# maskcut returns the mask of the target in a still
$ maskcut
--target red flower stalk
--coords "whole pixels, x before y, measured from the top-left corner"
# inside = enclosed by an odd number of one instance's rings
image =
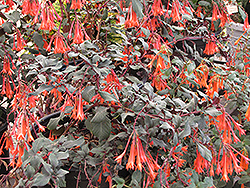
[[[193,12],[195,12],[192,6],[191,5],[188,0],[185,0],[184,3],[184,9],[185,13],[190,14],[186,9],[189,8],[193,14]]]
[[[162,1],[160,0],[154,0],[154,2],[152,6],[152,11],[154,16],[159,16],[163,14],[164,13],[163,10],[162,5]]]
[[[74,10],[78,9],[81,9],[86,2],[84,1],[86,0],[72,0],[72,3],[70,9],[76,9]]]
[[[130,5],[126,21],[125,20],[125,24],[124,22],[126,28],[136,27],[139,26],[139,22],[138,21],[137,16],[132,7],[132,5]]]
[[[23,47],[27,45],[26,44],[24,40],[21,35],[20,31],[17,29],[17,33],[14,35],[13,46],[12,50],[20,51],[25,48]],[[15,42],[15,38],[17,38],[17,42]]]

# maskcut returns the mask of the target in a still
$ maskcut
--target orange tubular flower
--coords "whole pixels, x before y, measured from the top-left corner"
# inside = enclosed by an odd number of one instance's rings
[[[217,20],[218,14],[218,8],[214,3],[213,7],[212,18],[212,22]]]
[[[14,93],[11,88],[10,82],[8,77],[7,80],[4,84],[5,78],[3,81],[3,88],[5,88],[5,92],[4,94],[6,94],[6,95],[9,99],[12,98],[12,97]],[[5,84],[5,87],[4,86]]]
[[[54,52],[55,54],[60,53],[65,53],[65,52],[70,50],[70,49],[66,41],[63,40],[65,40],[61,34],[56,34],[56,36],[54,35],[51,40],[47,48],[47,51],[50,51],[51,49],[52,42],[54,39],[54,47],[55,45]]]
[[[13,9],[13,6],[16,4],[12,1],[14,0],[3,0],[2,3],[3,4],[10,6],[4,10],[6,11],[4,12],[8,12],[8,11]]]
[[[131,134],[129,138],[125,148],[122,154],[121,154],[117,157],[116,157],[115,161],[117,161],[117,163],[121,164],[122,160],[122,159],[124,156],[127,150],[129,144],[132,136],[134,134]]]
[[[237,164],[240,162],[235,155],[232,150],[229,150],[230,156],[233,162],[234,166],[235,172],[238,174],[243,171],[243,168]]]
[[[246,171],[248,168],[248,161],[243,157],[241,157],[240,166],[240,167]],[[243,149],[242,155],[247,156],[248,156],[248,155],[247,151],[244,151]]]
[[[245,114],[245,119],[246,117],[247,121],[250,121],[250,102],[247,110]]]
[[[45,7],[42,9],[42,13],[41,15],[42,19],[40,28],[38,29],[52,31],[50,30],[54,29],[55,25],[54,21],[55,19],[55,17],[53,13],[49,8]]]
[[[23,143],[19,143],[17,147],[19,147],[18,156],[18,158],[16,166],[19,167],[22,165],[22,161],[21,157],[23,156],[24,152],[24,147],[25,147]]]
[[[228,173],[230,165],[229,161],[230,162],[229,160],[228,162],[228,158],[226,153],[224,149],[222,159],[220,163],[221,163],[220,165],[222,168],[222,179],[227,182],[228,181],[229,181]]]
[[[172,21],[175,22],[181,20],[180,11],[179,13],[179,8],[176,2],[174,0],[172,7],[172,11],[170,17],[172,17]]]
[[[218,51],[218,48],[215,42],[210,40],[209,40],[207,44],[206,43],[205,51],[204,49],[203,53],[208,55],[212,55]]]
[[[159,75],[155,75],[153,78],[152,84],[151,85],[157,89],[159,91],[160,91],[167,88],[170,89],[171,89],[167,84],[161,77],[161,74],[157,74]]]
[[[10,60],[8,56],[4,56],[3,67],[3,71],[2,69],[1,73],[5,73],[9,75],[12,75],[13,72],[10,67]]]
[[[13,46],[12,50],[20,51],[25,48],[23,47],[27,45],[26,44],[24,40],[21,35],[20,31],[17,29],[17,32],[14,36]],[[16,44],[15,42],[15,37],[17,40]]]
[[[14,150],[14,146],[12,138],[9,133],[5,133],[7,134],[6,137],[6,142],[5,149],[8,150],[10,149],[11,152],[15,151]]]
[[[21,4],[22,9],[22,13],[27,15],[30,14],[31,16],[35,16],[39,10],[38,11],[39,7],[39,1],[37,0],[24,0],[22,6]]]
[[[28,99],[30,108],[36,107],[36,101],[40,100],[39,99],[37,96],[31,95]]]
[[[139,22],[138,21],[137,16],[132,7],[132,5],[130,5],[126,21],[125,20],[125,24],[124,22],[126,28],[137,27],[139,26]]]
[[[78,9],[81,9],[85,3],[85,0],[72,0],[72,3],[70,9],[76,9],[74,10]]]
[[[246,15],[246,19],[244,21],[244,26],[243,27],[244,31],[248,30],[249,28],[248,15],[247,13]]]
[[[222,10],[222,13],[220,19],[220,23],[219,27],[224,27],[228,20],[227,14],[223,11],[225,10]]]
[[[152,11],[154,16],[159,16],[163,14],[162,1],[160,0],[155,0],[152,6]]]
[[[196,16],[200,18],[201,18],[202,8],[200,5],[197,7],[197,9],[195,13]]]
[[[130,154],[128,159],[128,163],[126,164],[126,168],[127,170],[132,169],[133,171],[135,164],[134,166],[135,162],[136,150],[135,141],[135,137],[134,135],[132,142],[130,150]]]
[[[78,101],[79,99],[77,106],[78,106],[77,109],[77,114],[76,118],[81,121],[85,119],[86,117],[83,111],[83,107],[82,98],[81,92],[79,92],[79,97]]]
[[[207,82],[208,78],[209,70],[208,66],[205,64],[201,63],[197,68],[195,72],[194,73],[196,77],[196,80],[195,80],[199,85],[204,87],[207,88],[208,88]]]
[[[75,26],[74,36],[73,43],[76,44],[80,44],[84,42],[84,37],[83,32],[79,23],[77,19]]]

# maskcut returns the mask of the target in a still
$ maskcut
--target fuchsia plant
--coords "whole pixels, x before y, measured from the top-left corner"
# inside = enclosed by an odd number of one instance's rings
[[[220,187],[236,180],[244,187],[250,180],[248,167],[250,146],[249,129],[250,112],[249,101],[249,54],[245,35],[249,29],[248,17],[239,6],[239,10],[244,20],[244,32],[233,45],[223,30],[232,21],[223,1],[199,2],[198,6],[187,0],[168,1],[112,0],[103,1],[75,0],[27,0],[21,1],[1,0],[0,24],[1,98],[7,105],[7,129],[1,138],[1,154],[4,149],[10,153],[10,160],[6,168],[12,169],[9,175],[16,177],[16,187],[26,187],[50,185],[52,187],[69,187],[72,182],[66,182],[65,176],[75,169],[79,172],[75,185],[80,186],[81,175],[87,178],[89,188],[101,186],[106,182],[111,187]],[[219,62],[214,60],[214,55],[224,57],[226,62]],[[8,175],[3,175],[0,183],[7,183]],[[234,45],[238,45],[243,51],[235,50]]]

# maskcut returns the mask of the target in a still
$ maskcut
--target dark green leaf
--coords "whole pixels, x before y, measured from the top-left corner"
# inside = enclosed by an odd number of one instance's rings
[[[148,38],[150,34],[150,31],[148,29],[141,27],[142,32],[146,35],[146,38]]]
[[[101,122],[106,118],[107,118],[108,113],[107,110],[109,108],[104,107],[100,106],[102,107],[98,107],[95,111],[96,111],[96,113],[93,118],[92,117],[91,123],[96,123]]]
[[[87,86],[87,88],[86,86],[82,92],[82,95],[83,99],[87,101],[87,102],[91,102],[90,101],[95,94],[95,87],[93,86]]]
[[[117,186],[115,187],[119,188],[123,188],[124,183],[125,185],[125,180],[122,178],[116,176],[116,177],[113,178],[113,179],[117,184]]]
[[[35,170],[31,165],[27,165],[25,169],[25,173],[28,178],[29,179],[34,176],[35,172]]]
[[[103,98],[105,102],[108,101],[112,101],[117,102],[117,100],[115,96],[114,95],[104,91],[100,91],[97,93],[99,93],[102,98]]]
[[[61,169],[56,173],[57,177],[64,177],[67,173],[68,175],[69,171]]]
[[[59,162],[55,154],[53,153],[52,152],[49,156],[49,160],[51,165],[52,165],[53,168],[56,168],[57,167]]]
[[[60,117],[56,117],[58,118],[51,118],[48,124],[47,123],[47,128],[50,130],[55,130],[56,129],[58,124],[60,120]]]
[[[132,0],[132,5],[133,9],[139,18],[143,18],[144,16],[142,10],[143,10],[143,6],[141,2],[139,1],[141,0]]]
[[[10,34],[14,33],[12,31],[12,24],[9,22],[4,22],[2,25],[3,28],[6,33]]]
[[[209,107],[206,111],[205,109],[205,113],[211,116],[218,116],[222,114],[222,112],[213,107],[210,108]]]
[[[32,181],[32,185],[35,186],[44,186],[49,183],[50,177],[48,176],[46,176],[40,173],[37,173]]]
[[[211,6],[211,4],[207,1],[199,1],[198,4],[202,6]]]
[[[30,164],[34,169],[38,170],[40,167],[41,162],[42,164],[43,159],[39,156],[36,155],[30,159]]]
[[[70,155],[66,152],[58,152],[55,154],[57,159],[59,160],[63,159],[67,159],[69,156]]]
[[[178,135],[180,136],[178,137],[183,138],[190,135],[191,134],[191,130],[188,120],[185,124],[184,130]]]
[[[43,44],[44,45],[42,34],[41,36],[38,32],[34,32],[33,37],[32,38],[35,43],[39,48],[43,48]]]
[[[199,143],[197,143],[198,149],[198,150],[204,159],[208,160],[210,163],[212,159],[212,154],[210,150],[209,150],[203,145]]]
[[[240,184],[244,184],[250,182],[250,176],[246,175],[242,176],[238,182]]]
[[[44,84],[40,85],[40,87],[34,92],[30,93],[30,95],[37,95],[46,90],[47,91],[51,91],[53,88],[54,87],[49,85]]]
[[[101,122],[94,122],[92,123],[90,119],[89,121],[89,117],[85,122],[87,129],[88,129],[97,137],[101,140],[108,138],[111,132],[111,123],[109,119],[105,116],[104,116]]]

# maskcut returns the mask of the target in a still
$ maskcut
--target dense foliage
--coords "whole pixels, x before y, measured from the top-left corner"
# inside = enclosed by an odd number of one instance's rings
[[[152,1],[144,0],[98,0],[94,1],[84,0],[27,0],[21,1],[1,0],[0,25],[1,92],[2,104],[7,105],[7,117],[8,129],[1,138],[1,150],[9,150],[10,161],[7,167],[12,169],[8,175],[15,176],[17,187],[43,186],[48,184],[52,187],[66,187],[65,175],[76,169],[79,173],[75,180],[78,187],[82,175],[87,178],[89,187],[94,187],[107,182],[110,187],[222,187],[229,181],[238,180],[239,184],[250,182],[248,166],[250,149],[250,138],[248,134],[250,117],[249,96],[250,90],[249,53],[247,45],[248,38],[243,35],[232,45],[225,29],[232,21],[223,1],[200,1],[196,4],[187,0],[166,1],[156,0]],[[244,21],[245,35],[248,29],[248,17],[239,6],[239,12]],[[6,180],[7,176],[3,174],[1,184]]]

